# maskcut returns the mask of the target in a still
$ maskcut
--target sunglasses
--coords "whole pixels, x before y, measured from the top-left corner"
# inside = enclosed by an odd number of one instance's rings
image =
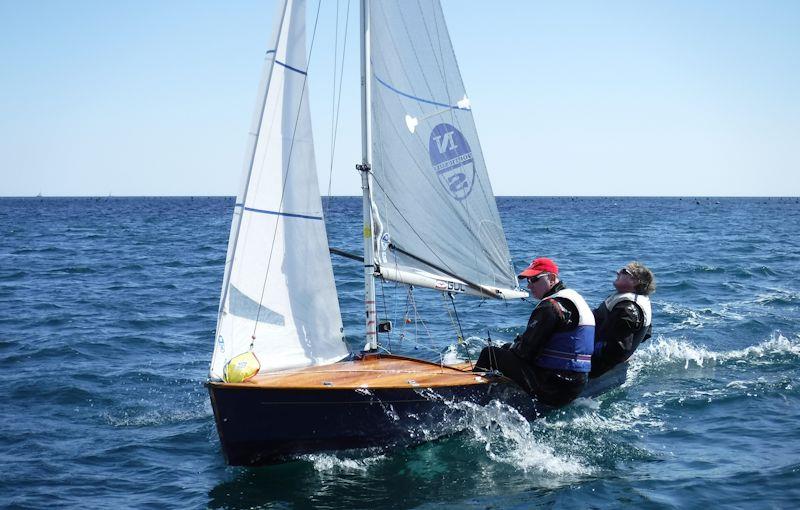
[[[634,276],[631,271],[626,268],[622,268],[616,273],[618,277],[624,274],[632,278],[634,278]]]
[[[527,279],[530,284],[534,284],[537,281],[547,276],[547,273],[542,273],[540,274],[532,277],[528,277]]]

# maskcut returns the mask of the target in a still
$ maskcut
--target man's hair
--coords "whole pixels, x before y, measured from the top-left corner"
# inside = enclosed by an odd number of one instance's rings
[[[656,282],[653,273],[643,264],[637,261],[632,261],[625,266],[637,282],[635,286],[636,293],[646,295],[654,293],[656,289]]]
[[[547,279],[555,283],[559,282],[559,275],[555,273],[549,272],[543,272],[544,275],[546,275]]]

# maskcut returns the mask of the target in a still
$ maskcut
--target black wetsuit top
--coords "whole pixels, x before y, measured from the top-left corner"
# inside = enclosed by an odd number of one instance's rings
[[[632,301],[624,300],[616,304],[609,312],[603,303],[593,311],[596,325],[595,334],[595,351],[592,357],[592,369],[589,378],[594,378],[608,371],[618,364],[628,359],[635,351],[639,344],[651,337],[652,325],[644,326],[645,321],[644,314],[640,307]],[[602,340],[602,346],[598,350],[598,340]]]
[[[495,369],[514,381],[526,391],[547,405],[559,407],[567,404],[579,395],[588,380],[588,374],[564,370],[554,370],[535,366],[535,361],[553,334],[557,332],[568,331],[577,327],[579,316],[576,306],[568,299],[554,298],[547,299],[549,296],[565,288],[563,282],[559,282],[547,292],[540,303],[532,312],[525,331],[516,337],[513,343],[505,344],[500,348],[488,347],[483,349],[476,364],[475,370],[480,371]]]

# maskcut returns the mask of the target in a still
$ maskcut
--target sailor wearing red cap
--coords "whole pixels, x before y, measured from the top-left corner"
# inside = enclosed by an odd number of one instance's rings
[[[585,387],[591,367],[591,360],[594,344],[594,316],[583,298],[575,291],[566,287],[559,279],[557,266],[553,260],[542,257],[534,260],[518,277],[527,279],[529,291],[540,301],[533,311],[523,334],[516,337],[512,344],[506,344],[502,348],[486,347],[480,354],[475,370],[497,370],[514,381],[545,404],[556,407],[566,405],[577,397]]]
[[[590,378],[595,378],[610,370],[618,364],[628,359],[635,351],[640,343],[651,337],[652,330],[650,294],[655,291],[655,280],[652,272],[644,265],[635,261],[628,264],[617,272],[614,284],[616,292],[612,294],[593,311],[596,323],[595,342]]]

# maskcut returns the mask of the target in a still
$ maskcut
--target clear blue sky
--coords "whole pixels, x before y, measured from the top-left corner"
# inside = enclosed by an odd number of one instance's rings
[[[444,10],[474,112],[494,189],[497,195],[800,195],[800,2],[719,0],[572,2],[443,0]],[[264,52],[268,46],[275,7],[274,1],[178,1],[0,0],[0,195],[232,195],[236,192]],[[330,162],[331,91],[335,0],[324,0],[318,37],[310,68],[311,97],[321,190],[327,191]],[[357,0],[353,0],[339,140],[333,167],[333,194],[355,195],[361,193],[353,163],[359,159]],[[309,0],[310,16],[317,10],[317,0]],[[348,0],[338,0],[343,12]]]

